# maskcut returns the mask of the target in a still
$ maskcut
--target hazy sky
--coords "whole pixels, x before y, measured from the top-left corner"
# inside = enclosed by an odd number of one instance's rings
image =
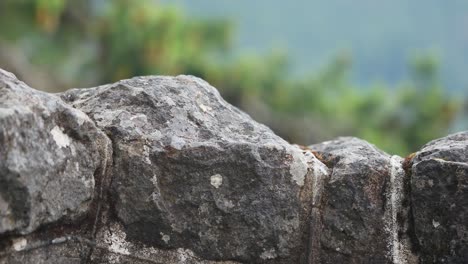
[[[468,1],[456,0],[445,1],[435,0],[332,0],[322,1],[300,0],[293,1],[265,0],[252,1],[248,0],[181,0],[164,2],[176,3],[184,7],[190,16],[226,18],[232,20],[236,26],[236,51],[241,52],[266,53],[274,49],[285,50],[290,56],[296,72],[303,73],[314,71],[323,66],[335,55],[341,52],[350,53],[353,59],[356,81],[368,83],[379,80],[394,82],[406,77],[408,61],[417,54],[434,53],[440,58],[444,83],[454,89],[468,91],[468,78],[465,72],[468,67]]]

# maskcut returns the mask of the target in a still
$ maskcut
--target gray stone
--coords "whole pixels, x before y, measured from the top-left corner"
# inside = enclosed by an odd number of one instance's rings
[[[418,245],[422,263],[465,263],[468,259],[468,132],[461,132],[428,143],[414,156],[412,169],[411,186],[411,198],[414,223],[415,241]]]
[[[384,153],[371,144],[357,138],[342,138],[306,147],[290,145],[267,128],[223,100],[215,89],[200,79],[189,76],[165,77],[139,77],[89,89],[74,89],[58,95],[35,91],[7,72],[0,70],[0,263],[184,263],[207,264],[264,263],[464,263],[468,258],[468,132],[459,133],[427,143],[419,152],[404,159]]]
[[[62,98],[72,105],[88,114],[113,140],[112,201],[117,218],[122,222],[126,241],[137,242],[163,249],[183,248],[194,252],[202,258],[209,260],[232,260],[250,263],[258,262],[281,263],[305,263],[307,256],[307,245],[312,203],[312,191],[314,172],[326,174],[326,168],[311,153],[290,145],[266,127],[253,121],[249,116],[224,101],[216,90],[207,83],[197,78],[189,76],[172,77],[140,77],[90,89],[74,89],[63,94]]]
[[[398,157],[392,157],[366,142],[356,138],[338,138],[338,139],[317,144],[308,147],[332,170],[329,178],[323,179],[323,190],[317,212],[313,216],[312,246],[311,253],[314,263],[409,263],[411,252],[404,246],[405,240],[397,235],[404,227],[396,221],[396,215],[404,211],[402,194],[404,174],[401,164],[402,159]]]
[[[28,234],[42,225],[55,222],[59,220],[77,220],[86,214],[94,195],[95,180],[94,175],[102,168],[103,159],[102,154],[107,142],[105,136],[84,113],[65,104],[59,97],[34,90],[22,82],[18,81],[14,75],[0,69],[0,234],[7,233]]]

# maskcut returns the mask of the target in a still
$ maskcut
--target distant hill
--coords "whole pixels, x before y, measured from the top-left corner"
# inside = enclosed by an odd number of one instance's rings
[[[354,77],[358,83],[367,84],[380,80],[393,83],[406,77],[408,63],[411,57],[430,52],[440,57],[442,80],[450,91],[468,91],[468,1],[464,0],[441,1],[437,0],[329,0],[325,1],[303,0],[290,1],[264,0],[251,1],[247,0],[180,0],[163,2],[176,3],[184,7],[190,16],[225,18],[231,19],[237,26],[237,42],[235,48],[237,52],[267,53],[273,49],[284,49],[290,55],[295,72],[301,74],[313,71],[323,66],[338,53],[346,52],[352,56],[354,68]]]

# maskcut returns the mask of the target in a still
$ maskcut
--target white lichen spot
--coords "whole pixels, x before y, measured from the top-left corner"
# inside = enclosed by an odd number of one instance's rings
[[[171,139],[171,143],[170,145],[174,148],[179,150],[183,148],[184,147],[186,143],[185,140],[177,136],[173,136]]]
[[[260,256],[261,258],[265,260],[268,259],[273,259],[277,257],[277,255],[275,249],[268,249],[270,250],[265,250]]]
[[[94,188],[95,184],[94,177],[90,177],[88,178],[84,176],[83,176],[81,177],[80,178],[80,179],[83,183],[86,188],[86,189],[90,189]]]
[[[143,148],[144,162],[148,164],[152,164],[150,158],[150,147],[148,145],[144,145]]]
[[[26,248],[27,244],[27,240],[24,238],[16,238],[12,240],[13,244],[13,249],[16,251],[20,251]]]
[[[13,222],[14,217],[11,216],[12,214],[10,206],[8,202],[3,199],[1,195],[0,196],[0,210],[2,218],[1,216],[0,219],[0,226],[9,226],[14,225],[14,220]]]
[[[270,142],[268,142],[264,144],[263,147],[265,147],[271,150],[279,150],[283,149],[283,146]]]
[[[208,106],[206,106],[203,104],[199,104],[200,109],[204,112],[206,112],[204,113],[208,112],[212,110],[212,108]]]
[[[0,118],[5,118],[9,116],[11,116],[15,114],[15,109],[13,108],[0,108]]]
[[[179,263],[185,263],[189,260],[192,260],[195,256],[194,252],[188,249],[180,248],[178,248],[177,251],[177,257],[179,261]]]
[[[129,247],[129,243],[126,240],[126,235],[123,231],[116,229],[115,228],[106,238],[106,242],[109,243],[109,251],[120,254],[126,255],[130,254],[128,247]]]
[[[56,126],[49,132],[51,133],[53,138],[57,145],[61,148],[65,148],[69,146],[71,142],[71,140],[68,135],[66,135],[63,131],[63,129],[58,126]]]
[[[158,186],[159,182],[158,184],[158,179],[156,174],[153,174],[153,178],[152,176],[151,181],[156,188],[158,188],[159,184]]]
[[[223,200],[223,203],[224,207],[231,209],[232,208],[235,206],[233,202],[230,200]]]
[[[173,231],[180,233],[182,233],[183,229],[180,225],[174,223],[170,225],[172,226],[171,227]]]
[[[65,236],[63,237],[54,238],[52,241],[52,244],[59,244],[63,243],[67,241],[68,237]]]
[[[306,159],[312,168],[313,172],[315,176],[319,175],[323,176],[324,175],[328,175],[328,170],[325,164],[324,164],[319,160],[315,157],[316,156],[309,151],[306,151],[304,155]]]
[[[219,174],[215,174],[210,177],[210,184],[216,188],[219,188],[222,184],[223,179],[221,175]]]
[[[149,136],[150,139],[156,140],[160,140],[162,137],[162,133],[158,130],[154,130]]]
[[[144,89],[140,87],[132,87],[131,95],[134,96],[138,96],[136,95],[140,94],[144,93]],[[147,82],[143,82],[145,86],[146,83]]]
[[[209,212],[209,208],[208,204],[204,203],[200,205],[198,210],[200,214],[204,214]]]
[[[172,100],[173,99],[167,96],[165,96],[161,98],[166,102],[168,106],[174,106],[176,105],[174,101]]]
[[[130,117],[130,121],[132,121],[133,122],[135,126],[140,127],[140,128],[145,126],[148,122],[148,119],[146,115],[144,114],[137,114]]]
[[[440,225],[441,224],[433,219],[432,222],[432,223],[434,227],[434,228],[438,228]]]
[[[160,231],[161,238],[167,245],[170,239],[170,236],[165,234],[161,232]]]
[[[295,150],[290,154],[292,154],[293,160],[290,166],[290,173],[292,177],[293,181],[295,181],[297,185],[302,186],[304,185],[305,177],[307,173],[308,169],[308,162],[307,158],[310,158],[305,156],[304,156],[299,149]]]
[[[81,126],[85,121],[89,121],[89,117],[84,113],[81,111],[76,110],[75,112],[74,110],[74,114],[77,119],[78,124]]]
[[[431,187],[435,186],[434,185],[434,183],[432,179],[428,180],[428,185]]]

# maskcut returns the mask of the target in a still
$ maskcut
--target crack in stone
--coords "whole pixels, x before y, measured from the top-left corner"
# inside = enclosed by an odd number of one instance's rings
[[[414,255],[411,251],[411,247],[410,240],[406,233],[409,224],[406,216],[401,222],[398,217],[401,215],[407,216],[410,209],[408,206],[404,206],[403,202],[406,197],[404,195],[410,195],[405,193],[404,186],[407,175],[406,175],[404,167],[404,159],[395,155],[390,158],[390,183],[389,190],[387,194],[386,210],[385,214],[386,222],[386,228],[389,235],[389,244],[391,259],[394,264],[404,264],[413,263],[414,259]]]
[[[99,222],[100,217],[101,219],[103,203],[105,199],[104,194],[108,190],[112,178],[111,171],[111,167],[113,163],[113,145],[114,143],[112,137],[107,135],[104,130],[103,130],[97,125],[95,120],[90,116],[83,112],[72,104],[70,104],[63,100],[60,100],[83,115],[88,117],[89,119],[94,125],[99,132],[101,132],[102,137],[97,139],[96,145],[98,146],[99,155],[101,159],[100,165],[97,169],[97,173],[93,175],[95,182],[99,182],[99,190],[97,190],[96,205],[95,215],[91,231],[91,236],[92,240],[88,240],[95,243]],[[91,257],[95,248],[90,246],[88,251],[84,253],[83,263],[91,263]],[[96,181],[96,177],[97,175],[100,181]]]

